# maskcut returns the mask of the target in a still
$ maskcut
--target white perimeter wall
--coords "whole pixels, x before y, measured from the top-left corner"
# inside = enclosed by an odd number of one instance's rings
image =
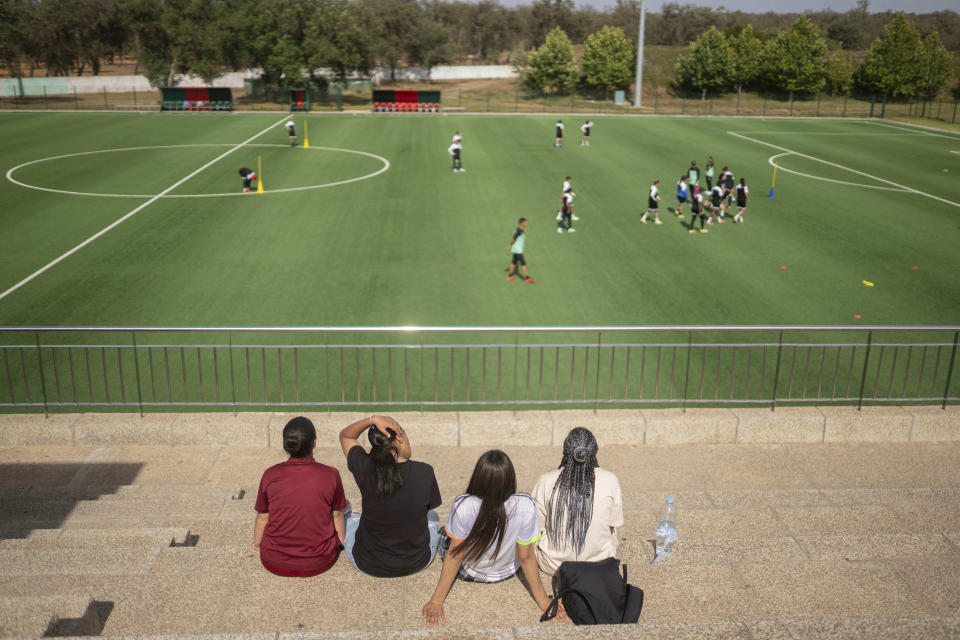
[[[77,93],[95,93],[99,92],[116,93],[154,90],[144,76],[124,76],[37,77],[29,78],[0,78],[0,96],[31,95],[35,96]],[[432,80],[458,80],[512,78],[518,75],[511,65],[462,65],[458,66],[437,66],[432,69],[430,76]],[[227,87],[237,89],[243,88],[245,79],[259,78],[259,69],[225,74],[211,83],[205,83],[200,78],[189,76],[179,76],[174,86],[200,87],[204,86]],[[396,70],[396,79],[408,81],[421,81],[427,78],[426,70],[419,67],[405,67]],[[375,82],[390,79],[389,69],[379,68],[372,74]]]

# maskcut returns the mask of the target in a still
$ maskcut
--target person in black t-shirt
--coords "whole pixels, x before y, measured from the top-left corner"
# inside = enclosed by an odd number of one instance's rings
[[[405,432],[394,419],[384,416],[372,416],[349,425],[341,431],[339,437],[348,465],[362,496],[362,513],[351,511],[346,514],[345,554],[350,564],[363,573],[379,577],[398,577],[417,573],[432,563],[439,541],[439,518],[434,509],[443,502],[432,466],[422,462],[411,460],[411,448]],[[357,441],[365,429],[371,446],[369,453]]]

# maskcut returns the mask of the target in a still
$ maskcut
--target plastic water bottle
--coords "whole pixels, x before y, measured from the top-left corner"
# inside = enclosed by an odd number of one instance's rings
[[[674,546],[678,538],[675,527],[676,511],[673,497],[668,497],[661,509],[660,520],[655,535],[656,540],[655,543],[656,552],[653,562],[658,562],[663,558],[672,556]]]

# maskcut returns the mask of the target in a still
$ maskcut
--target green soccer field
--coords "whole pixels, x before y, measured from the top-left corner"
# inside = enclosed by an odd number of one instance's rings
[[[4,114],[0,115],[0,163],[7,178],[0,183],[0,325],[246,326],[830,324],[956,324],[960,316],[960,136],[875,121],[788,120],[596,117],[591,148],[578,147],[580,118],[565,118],[567,141],[562,150],[553,149],[553,117],[297,115],[300,138],[308,124],[310,148],[290,148],[278,114]],[[676,181],[694,158],[702,168],[708,154],[747,181],[752,197],[743,225],[726,224],[693,236],[672,213]],[[529,218],[525,254],[536,284],[506,281],[507,247],[519,216]],[[561,181],[574,176],[577,234],[555,233]],[[663,225],[639,224],[653,178],[661,179]],[[239,167],[255,167],[260,155],[265,195],[240,195]],[[456,129],[464,132],[463,173],[451,173],[447,145]],[[773,155],[779,167],[774,200],[769,198]]]

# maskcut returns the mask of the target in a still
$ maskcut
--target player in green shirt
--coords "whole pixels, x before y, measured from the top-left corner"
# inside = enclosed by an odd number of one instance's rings
[[[509,267],[506,279],[510,281],[516,280],[515,274],[516,268],[519,265],[525,283],[534,283],[535,281],[528,273],[525,260],[523,255],[525,242],[525,229],[527,225],[527,219],[522,217],[518,220],[518,224],[508,249],[512,254],[512,261]]]
[[[707,184],[708,192],[712,187],[712,182],[714,175],[715,168],[714,163],[712,156],[708,156],[708,158],[705,167],[705,175]]]
[[[700,171],[697,165],[696,161],[691,161],[691,165],[688,169],[687,174],[688,172],[689,183],[691,186],[699,184]]]

